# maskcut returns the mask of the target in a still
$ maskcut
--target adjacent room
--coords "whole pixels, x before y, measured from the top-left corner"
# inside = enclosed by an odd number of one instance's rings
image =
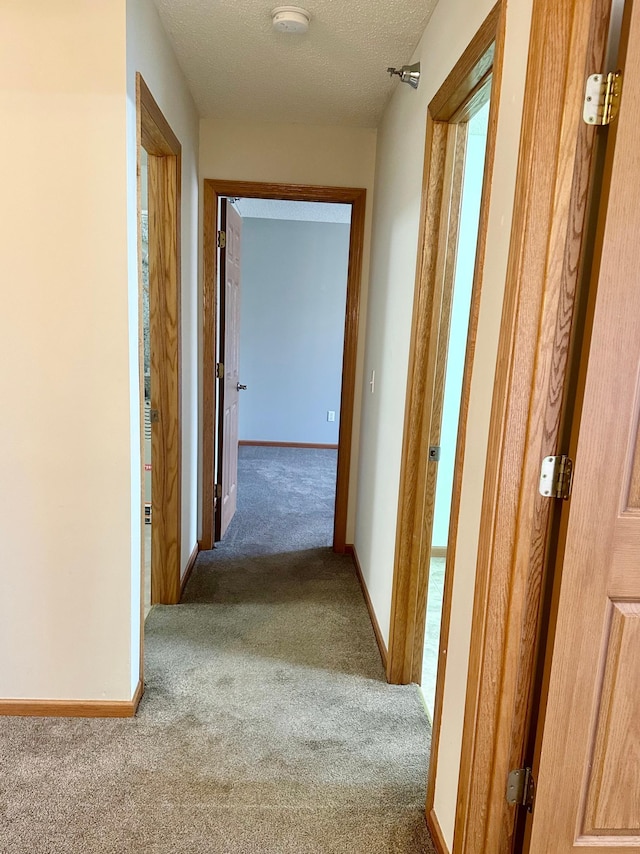
[[[234,444],[237,440],[238,466],[250,459],[265,471],[264,489],[257,496],[264,505],[263,512],[275,514],[284,510],[276,505],[276,495],[286,495],[289,509],[297,499],[316,501],[315,517],[304,520],[310,542],[329,547],[332,541],[338,451],[351,208],[347,205],[250,198],[221,199],[221,205],[233,208],[222,213],[227,244],[220,249],[220,276],[227,279],[227,287],[220,289],[219,344],[218,364],[225,365],[218,389],[218,483],[233,483],[236,475],[223,470],[235,464]],[[223,486],[222,520],[218,514],[218,539],[224,539],[233,514],[225,506],[236,502]],[[230,269],[236,272],[239,297],[229,289]],[[262,531],[265,551],[270,551],[269,530]],[[241,489],[246,488],[238,481],[238,501],[242,501]],[[237,259],[232,266],[228,256],[231,251]]]

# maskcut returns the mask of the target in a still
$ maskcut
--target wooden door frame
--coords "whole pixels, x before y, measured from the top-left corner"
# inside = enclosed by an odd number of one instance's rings
[[[502,42],[498,46],[497,62],[494,49],[501,27],[501,4],[496,5],[428,106],[420,229],[405,414],[387,675],[388,681],[397,685],[420,681],[431,542],[430,532],[436,469],[427,465],[433,437],[432,404],[437,389],[441,392],[445,376],[437,376],[438,355],[447,344],[448,320],[445,315],[444,335],[441,328],[443,300],[452,289],[462,188],[462,171],[467,117],[488,99],[488,84],[499,92]],[[454,563],[469,392],[480,299],[491,181],[484,181],[483,188],[458,431],[443,608],[443,627],[448,624],[453,579],[450,571]],[[497,96],[491,102],[484,175],[492,175],[498,103]]]
[[[533,9],[514,210],[493,397],[481,520],[453,854],[474,854],[479,851],[506,853],[512,851],[515,807],[506,805],[505,790],[508,771],[523,765],[534,683],[536,652],[542,631],[541,600],[553,502],[540,496],[538,486],[542,458],[559,452],[561,417],[567,386],[569,357],[593,167],[595,129],[582,122],[585,76],[603,68],[609,0],[536,0]]]
[[[149,240],[150,322],[152,333],[151,382],[161,419],[152,435],[152,530],[151,603],[176,604],[180,596],[182,410],[181,402],[181,146],[141,75],[136,73],[138,212],[140,208],[141,186],[140,152],[143,147],[148,155],[149,196],[154,195],[161,212],[159,222],[154,225],[154,241]],[[142,291],[141,225],[138,216],[139,318],[140,388],[144,382]],[[144,397],[141,393],[141,410],[142,508],[144,503]],[[142,511],[142,620],[144,624],[144,515]],[[158,285],[153,289],[152,269],[157,270]],[[150,237],[152,225],[150,217],[149,227]]]
[[[443,348],[448,347],[448,319],[456,254],[463,171],[459,164],[461,146],[463,158],[467,120],[491,97],[477,243],[459,417],[446,562],[440,643],[426,809],[428,825],[435,840],[442,836],[433,808],[451,606],[469,399],[481,294],[503,59],[505,22],[504,3],[497,3],[428,106],[420,232],[404,430],[387,676],[389,683],[402,684],[421,681],[436,474],[434,467],[428,465],[429,447],[440,432],[440,417],[433,399],[444,391]]]
[[[355,188],[204,179],[203,278],[203,471],[201,534],[200,549],[212,549],[214,542],[214,493],[215,471],[214,438],[217,417],[215,397],[216,349],[216,320],[218,307],[217,286],[218,260],[217,256],[218,202],[221,197],[257,198],[350,204],[352,208],[348,268],[339,437],[333,548],[338,553],[346,552],[346,535],[355,394],[357,349],[360,312],[361,279],[363,255],[366,189]]]

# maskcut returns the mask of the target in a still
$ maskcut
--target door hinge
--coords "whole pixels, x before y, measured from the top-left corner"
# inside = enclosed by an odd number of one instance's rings
[[[431,445],[429,448],[429,452],[428,457],[429,461],[439,461],[441,456],[441,446]]]
[[[224,379],[225,374],[224,371],[224,364],[222,363],[217,363],[216,368],[216,375],[218,379]]]
[[[222,484],[216,484],[215,491],[215,496],[218,500],[222,498]]]
[[[220,248],[226,248],[226,231],[217,231],[217,246]]]
[[[507,780],[506,799],[507,803],[511,805],[523,806],[527,808],[528,812],[532,812],[535,795],[535,783],[531,767],[526,767],[512,770],[509,774]]]
[[[566,500],[571,496],[573,473],[573,461],[566,455],[546,456],[542,462],[540,475],[539,490],[540,494],[546,497],[559,498]]]
[[[586,81],[583,111],[583,119],[587,124],[599,126],[609,125],[617,115],[619,107],[622,78],[622,73],[618,71],[605,74],[594,74],[589,76]]]

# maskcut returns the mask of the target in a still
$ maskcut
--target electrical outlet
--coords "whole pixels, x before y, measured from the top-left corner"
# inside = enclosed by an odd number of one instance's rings
[[[335,411],[331,410],[327,411],[327,421],[330,422],[335,422],[335,415],[336,415]]]

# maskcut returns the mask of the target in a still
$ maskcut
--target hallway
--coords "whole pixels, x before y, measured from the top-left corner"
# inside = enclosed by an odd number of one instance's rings
[[[330,542],[335,452],[241,447],[238,512],[221,547],[200,556],[181,606],[155,606],[146,623],[146,691],[135,720],[104,720],[4,718],[0,723],[0,850],[9,854],[154,852],[158,854],[327,852],[331,854],[432,852],[423,816],[430,730],[416,687],[387,686],[369,619],[350,558],[334,555],[325,544]]]

